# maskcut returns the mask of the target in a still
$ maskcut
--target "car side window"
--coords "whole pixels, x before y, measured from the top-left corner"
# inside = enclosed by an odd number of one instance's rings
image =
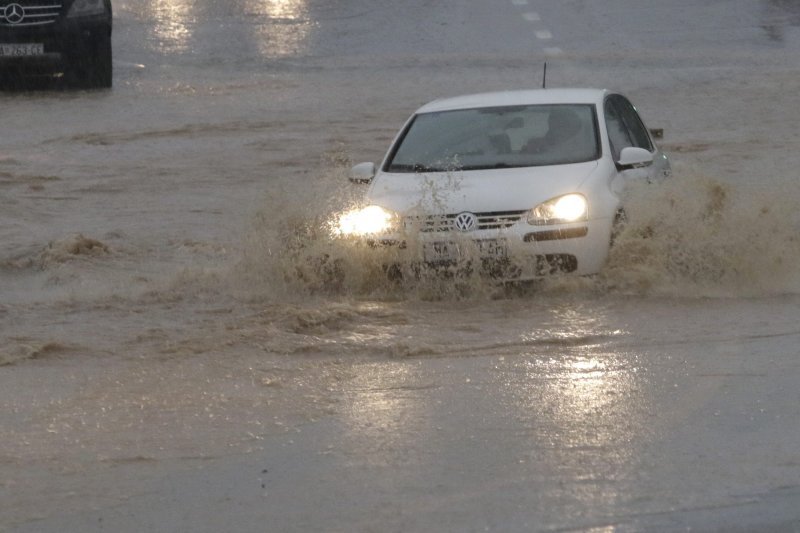
[[[622,148],[633,146],[633,142],[631,140],[628,132],[623,123],[618,111],[611,98],[608,98],[604,105],[604,110],[608,134],[612,152],[615,161],[619,160]]]
[[[630,146],[642,148],[652,152],[653,148],[649,135],[642,121],[634,107],[626,98],[620,95],[610,95],[606,101],[604,106],[609,137],[615,161],[619,159],[621,150]]]

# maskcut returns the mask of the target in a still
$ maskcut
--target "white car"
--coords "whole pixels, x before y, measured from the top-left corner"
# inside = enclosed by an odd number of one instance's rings
[[[400,130],[381,164],[362,163],[353,167],[351,181],[368,184],[362,207],[340,216],[336,230],[341,235],[396,249],[397,264],[391,267],[399,273],[405,267],[475,270],[504,281],[529,280],[556,273],[593,274],[601,270],[608,256],[614,228],[623,213],[619,194],[630,180],[656,180],[670,175],[669,159],[661,153],[633,105],[621,94],[595,89],[540,89],[476,94],[434,101],[417,110]]]

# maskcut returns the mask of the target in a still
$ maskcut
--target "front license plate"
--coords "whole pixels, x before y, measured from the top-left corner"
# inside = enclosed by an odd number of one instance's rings
[[[505,240],[501,239],[482,239],[464,243],[450,242],[441,242],[425,243],[423,249],[424,261],[429,262],[454,261],[461,259],[463,256],[469,257],[473,246],[476,248],[477,256],[483,258],[499,258],[507,256],[507,244]]]
[[[430,243],[425,243],[423,247],[423,254],[425,262],[430,262],[453,261],[458,260],[461,255],[460,253],[458,244],[454,242],[434,242]]]
[[[478,247],[478,250],[481,257],[490,257],[494,258],[507,256],[507,245],[505,240],[499,239],[484,239],[482,240],[475,241]]]
[[[0,57],[26,57],[44,55],[44,44],[40,43],[22,43],[4,44],[0,43]]]

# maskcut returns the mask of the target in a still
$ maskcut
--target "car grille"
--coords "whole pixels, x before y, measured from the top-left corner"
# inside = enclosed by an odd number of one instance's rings
[[[37,2],[25,1],[21,0],[17,2],[0,2],[0,26],[16,27],[25,26],[40,26],[54,23],[60,15],[62,4],[58,3],[35,1]]]
[[[405,218],[405,225],[407,229],[414,229],[421,232],[445,232],[457,230],[455,226],[455,221],[459,214],[446,214],[448,215],[430,216],[411,216]],[[477,223],[474,229],[481,230],[509,228],[518,222],[528,210],[518,211],[475,213]]]

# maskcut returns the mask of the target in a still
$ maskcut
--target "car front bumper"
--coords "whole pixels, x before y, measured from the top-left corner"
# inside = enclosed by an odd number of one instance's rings
[[[391,270],[395,272],[408,271],[418,273],[424,270],[454,274],[476,272],[481,275],[503,281],[515,281],[532,280],[559,274],[589,275],[599,272],[607,259],[611,237],[612,219],[597,219],[589,221],[553,226],[535,226],[520,222],[513,227],[497,230],[481,230],[464,233],[453,231],[395,235],[369,239],[371,245],[385,249],[393,249]]]
[[[111,21],[107,16],[83,17],[72,19],[62,19],[50,25],[19,28],[0,25],[0,44],[8,45],[27,44],[43,44],[43,54],[18,56],[0,56],[0,70],[36,75],[50,75],[62,72],[70,65],[92,57],[97,46],[109,40],[111,33]]]

